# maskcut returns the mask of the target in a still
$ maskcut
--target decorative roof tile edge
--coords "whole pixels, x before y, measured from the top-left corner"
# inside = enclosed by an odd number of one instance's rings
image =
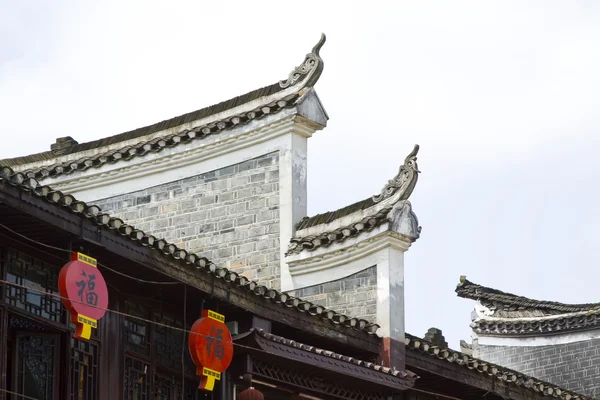
[[[535,336],[548,333],[555,334],[593,329],[597,329],[600,325],[600,309],[587,311],[553,317],[535,319],[531,318],[519,319],[499,318],[489,319],[480,319],[473,321],[470,325],[474,332],[479,334],[500,335]]]
[[[296,230],[302,230],[319,225],[328,224],[343,217],[350,215],[356,212],[368,209],[399,194],[396,202],[408,199],[412,193],[416,185],[418,179],[418,175],[417,154],[420,147],[417,143],[411,152],[406,157],[404,163],[400,166],[398,174],[383,187],[380,194],[371,197],[333,211],[327,212],[310,217],[305,217],[296,225]]]
[[[398,174],[383,187],[380,194],[372,197],[373,203],[378,203],[392,196],[398,192],[400,193],[399,201],[408,199],[412,193],[416,185],[420,171],[418,170],[417,159],[417,155],[420,147],[417,143],[405,159],[404,164],[400,166]]]
[[[410,371],[403,371],[387,367],[370,362],[343,355],[327,350],[321,349],[317,347],[305,344],[289,339],[269,333],[259,328],[255,328],[255,332],[264,338],[271,341],[317,354],[346,362],[373,370],[379,372],[412,381],[418,380],[418,375]]]
[[[301,65],[294,68],[290,73],[287,79],[279,82],[279,86],[282,88],[286,88],[294,85],[304,77],[306,77],[304,84],[305,87],[312,87],[318,80],[324,68],[324,63],[319,53],[326,40],[326,35],[322,33],[318,43],[315,45],[310,53],[306,54],[305,59]]]
[[[329,246],[334,243],[341,243],[350,238],[357,236],[362,233],[370,231],[388,221],[388,215],[393,207],[386,207],[371,216],[367,216],[357,222],[341,228],[319,234],[302,237],[295,237],[291,239],[285,254],[287,256],[300,253],[304,250],[312,251],[318,248]]]
[[[323,32],[319,40],[310,53],[306,54],[303,63],[291,71],[287,79],[272,85],[255,90],[244,95],[209,106],[199,110],[176,117],[142,128],[86,143],[79,144],[71,138],[67,142],[74,144],[60,147],[51,151],[8,159],[0,160],[0,167],[5,166],[15,167],[21,165],[53,159],[67,154],[71,154],[149,135],[171,127],[175,127],[191,121],[185,121],[188,117],[198,114],[195,120],[207,118],[211,116],[263,98],[269,99],[277,94],[285,100],[291,96],[296,100],[316,84],[321,75],[324,68],[324,63],[319,53],[326,40],[326,36]],[[163,137],[154,138],[132,146],[124,146],[120,149],[107,151],[92,157],[84,157],[75,161],[66,161],[35,169],[27,169],[20,172],[28,173],[30,177],[42,180],[49,176],[56,176],[103,165],[107,162],[117,162],[121,160],[128,160],[136,156],[142,156],[153,150],[158,151],[165,147],[173,147],[179,143],[217,133],[234,125],[246,123],[250,119],[260,118],[266,114],[276,112],[268,109],[278,104],[282,99],[270,101],[266,105],[262,104],[251,111],[242,113],[192,129]],[[163,141],[168,142],[157,149],[154,145],[156,141]],[[267,111],[263,112],[265,107]]]
[[[491,363],[478,359],[464,353],[449,349],[440,348],[431,343],[410,334],[406,334],[405,343],[408,349],[434,357],[448,362],[454,364],[460,365],[464,367],[495,378],[496,379],[525,388],[533,392],[547,396],[558,398],[562,400],[594,400],[590,397],[575,393],[552,384],[523,374],[513,370]]]
[[[244,125],[252,121],[260,119],[266,116],[275,114],[285,109],[293,107],[300,98],[300,94],[293,94],[250,111],[201,126],[174,134],[148,140],[116,150],[112,150],[77,160],[63,162],[52,165],[30,170],[22,171],[28,177],[42,180],[47,178],[70,174],[77,171],[84,171],[92,168],[98,168],[108,163],[112,164],[124,160],[130,160],[135,157],[144,156],[150,153],[157,153],[167,148],[171,148],[180,144],[204,139],[209,136],[215,135],[227,130]]]
[[[256,295],[290,308],[294,308],[301,312],[305,312],[315,317],[319,317],[348,328],[357,330],[369,335],[376,335],[379,326],[366,320],[347,316],[326,308],[262,285],[226,268],[220,268],[206,258],[179,248],[174,244],[148,234],[128,224],[121,219],[113,217],[105,213],[96,205],[89,205],[82,201],[77,200],[74,196],[54,190],[48,185],[42,185],[34,178],[28,177],[23,173],[16,173],[9,167],[0,167],[0,184],[7,183],[23,192],[27,192],[58,207],[88,218],[102,228],[110,230],[131,240],[141,246],[148,247],[196,268],[212,274],[217,278],[224,279],[228,284],[250,291]]]
[[[521,308],[525,308],[544,309],[558,312],[562,314],[566,314],[575,312],[595,310],[600,309],[600,303],[571,304],[567,304],[551,301],[536,300],[521,296],[516,295],[480,285],[467,280],[466,276],[461,276],[455,291],[458,297],[479,301],[488,308],[494,309],[498,304],[512,306],[516,309]]]

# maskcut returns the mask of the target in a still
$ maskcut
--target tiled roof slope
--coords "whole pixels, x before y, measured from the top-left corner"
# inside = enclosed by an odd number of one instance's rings
[[[396,176],[385,184],[380,194],[339,209],[310,217],[303,218],[296,227],[296,236],[291,239],[286,254],[288,256],[300,253],[304,250],[312,251],[322,247],[326,247],[334,243],[340,243],[364,232],[368,232],[388,221],[388,214],[397,203],[404,202],[408,212],[412,212],[411,206],[408,200],[417,183],[419,171],[417,164],[417,154],[419,150],[418,143],[405,159]],[[336,225],[335,227],[328,224],[356,213],[356,216],[350,217],[345,226]],[[389,199],[395,196],[397,197],[392,203]]]
[[[560,302],[535,300],[480,285],[467,280],[463,275],[455,291],[459,297],[480,301],[485,306],[496,312],[506,311],[527,310],[538,310],[543,311],[545,315],[562,314],[573,312],[587,311],[600,308],[600,303],[572,304],[565,304]]]
[[[430,342],[407,333],[405,340],[407,351],[424,354],[434,358],[441,359],[465,369],[473,370],[497,380],[503,381],[509,384],[525,388],[531,391],[533,396],[534,393],[563,400],[593,400],[590,397],[573,392],[547,382],[528,376],[516,371],[472,357],[472,356],[447,348],[439,347]]]
[[[511,320],[507,319],[478,319],[472,322],[471,326],[474,331],[479,334],[486,334],[500,336],[504,335],[509,336],[535,336],[549,334],[566,333],[596,329],[600,328],[600,307],[599,309],[582,312],[566,314],[550,318],[544,318],[534,319],[530,318],[516,319]]]
[[[405,200],[409,198],[416,185],[418,178],[418,173],[417,156],[419,149],[418,143],[405,159],[404,163],[400,168],[398,174],[383,187],[380,194],[341,208],[337,210],[316,215],[312,217],[305,217],[297,224],[296,229],[301,230],[322,224],[326,224],[338,219],[349,215],[355,212],[367,209],[391,197],[399,191],[404,191],[398,200]]]
[[[403,371],[390,368],[370,362],[357,359],[353,357],[346,356],[305,344],[300,343],[293,340],[289,339],[269,333],[259,328],[256,329],[257,334],[266,339],[275,342],[291,347],[306,351],[334,359],[339,360],[375,371],[413,381],[417,379],[417,375],[410,371]]]
[[[201,140],[220,133],[234,127],[243,125],[266,116],[275,114],[285,109],[293,107],[300,98],[300,94],[291,94],[282,99],[269,103],[250,111],[178,133],[139,142],[134,145],[123,147],[117,150],[112,150],[74,160],[59,162],[51,165],[25,171],[27,176],[41,180],[47,178],[100,167],[106,164],[110,164],[157,152],[196,140]],[[20,158],[32,157],[32,162],[37,156],[47,159],[54,159],[57,155],[53,152],[46,152]],[[163,124],[170,124],[174,127],[183,124],[170,119]],[[3,160],[0,164],[13,165],[12,160]],[[190,121],[198,120],[197,118],[185,117]],[[101,147],[106,144],[96,146]]]
[[[16,173],[9,167],[0,167],[0,191],[4,185],[13,186],[25,193],[29,193],[54,205],[58,208],[65,209],[75,214],[82,215],[91,220],[101,228],[126,237],[140,246],[149,247],[189,266],[204,270],[218,278],[223,279],[233,287],[250,291],[268,301],[280,304],[283,307],[291,307],[314,316],[316,318],[323,318],[351,329],[355,329],[370,335],[375,334],[379,326],[362,319],[349,317],[301,299],[267,287],[225,268],[220,268],[205,258],[198,255],[179,248],[174,244],[137,229],[119,218],[115,218],[103,212],[98,206],[89,205],[82,201],[77,200],[74,196],[53,190],[50,186],[40,184],[36,179],[27,177],[24,173]]]
[[[479,285],[469,281],[463,275],[455,291],[459,297],[475,300],[488,309],[490,314],[478,313],[478,317],[472,322],[471,326],[475,332],[484,334],[503,335],[527,335],[534,336],[539,334],[556,333],[594,329],[600,327],[600,303],[572,304],[567,304],[556,302],[535,300]]]
[[[261,98],[270,99],[254,110],[220,120],[198,128],[147,141],[90,157],[62,163],[56,163],[37,170],[22,172],[30,172],[29,176],[40,180],[50,176],[55,176],[119,161],[157,151],[196,139],[201,139],[205,137],[278,111],[291,106],[301,96],[303,89],[312,87],[320,77],[324,64],[319,52],[325,42],[325,35],[322,33],[321,39],[305,57],[303,63],[292,71],[287,79],[217,104],[151,125],[105,138],[81,144],[74,143],[50,151],[24,156],[0,160],[0,166],[17,167],[21,165],[52,160],[60,156],[91,150],[142,137],[214,115]],[[282,93],[281,98],[273,98],[277,93]]]
[[[325,247],[335,243],[340,243],[347,239],[357,236],[361,233],[370,231],[388,221],[387,216],[392,207],[386,207],[377,212],[373,215],[365,217],[359,221],[350,225],[330,231],[324,232],[320,234],[301,237],[295,237],[291,239],[286,255],[296,254],[304,250],[314,250],[320,247]]]
[[[14,166],[53,159],[60,155],[72,154],[110,145],[124,141],[134,139],[201,119],[262,97],[271,95],[283,90],[278,84],[273,84],[253,91],[226,101],[213,105],[144,127],[138,128],[133,130],[108,137],[84,143],[72,145],[57,154],[55,151],[49,151],[18,157],[0,160],[0,166]]]
[[[389,221],[388,215],[393,208],[403,203],[401,207],[411,214],[418,223],[408,200],[417,182],[418,176],[417,155],[420,145],[415,145],[413,149],[405,159],[404,164],[400,166],[398,174],[383,187],[380,194],[334,211],[321,214],[311,217],[305,217],[296,225],[297,235],[290,240],[286,256],[298,254],[305,250],[310,251],[329,246],[334,243],[340,243],[361,233],[370,231]],[[337,221],[345,217],[349,217],[347,221]],[[346,225],[340,226],[343,222]],[[393,196],[395,200],[390,200]]]

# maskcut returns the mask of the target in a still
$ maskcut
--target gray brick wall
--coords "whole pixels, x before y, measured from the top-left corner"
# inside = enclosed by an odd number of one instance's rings
[[[275,152],[254,159],[196,176],[111,198],[93,201],[104,210],[147,232],[170,241],[185,249],[206,257],[220,266],[233,269],[272,288],[280,288],[279,219],[279,155]]]
[[[376,316],[377,292],[376,288],[377,282],[376,266],[373,266],[357,273],[341,279],[301,289],[295,291],[295,295],[303,299],[326,307],[343,314],[353,317],[363,318],[371,322],[375,322]]]
[[[573,343],[557,345],[526,347],[495,346],[479,345],[479,358],[516,370],[523,373],[549,382],[570,390],[596,398],[600,397],[600,339],[592,339]]]

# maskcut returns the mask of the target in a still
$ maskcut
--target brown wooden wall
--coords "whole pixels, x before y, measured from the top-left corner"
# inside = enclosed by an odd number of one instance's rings
[[[206,397],[196,390],[198,380],[187,347],[183,332],[110,312],[102,318],[90,341],[79,341],[72,339],[74,327],[59,299],[42,295],[36,291],[1,283],[0,302],[0,391],[0,400],[12,399],[5,390],[21,393],[39,400],[50,399],[94,400],[99,399],[126,399],[153,400],[182,399],[182,371],[185,366],[184,399],[197,399]],[[175,287],[158,287],[110,275],[108,280],[110,299],[109,309],[179,328],[184,328],[182,285]],[[68,253],[44,251],[0,236],[0,278],[34,289],[58,294],[58,272],[68,260]],[[200,314],[200,300],[196,294],[190,303],[185,324],[187,329]],[[52,366],[43,368],[38,366],[45,363]],[[53,382],[45,384],[45,391],[41,380]]]

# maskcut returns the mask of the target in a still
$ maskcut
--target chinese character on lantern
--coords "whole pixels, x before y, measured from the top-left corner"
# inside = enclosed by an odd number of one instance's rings
[[[108,306],[108,290],[104,279],[97,267],[97,261],[94,259],[81,253],[73,253],[70,262],[65,265],[61,270],[59,277],[59,291],[61,295],[63,303],[70,313],[72,322],[76,324],[76,331],[74,337],[77,339],[89,339],[91,335],[91,328],[97,328],[97,321],[103,317]]]
[[[200,318],[193,325],[190,332],[188,343],[189,350],[192,358],[197,368],[196,374],[202,378],[198,389],[209,391],[214,389],[215,380],[220,380],[221,375],[229,366],[233,357],[233,345],[231,335],[225,323],[225,317],[222,315],[210,310],[205,310]]]

